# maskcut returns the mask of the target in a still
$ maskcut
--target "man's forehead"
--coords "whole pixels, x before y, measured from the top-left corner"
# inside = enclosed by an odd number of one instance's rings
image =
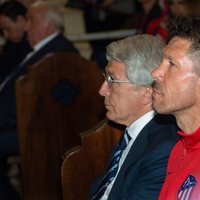
[[[178,37],[174,37],[174,39],[173,37],[165,47],[164,50],[164,54],[166,54],[172,52],[178,53],[183,52],[185,53],[188,49],[189,51],[190,45],[191,47],[191,42],[188,40]]]
[[[167,47],[173,47],[183,49],[180,47],[184,47],[182,46],[186,47],[190,47],[191,46],[191,42],[189,40],[179,37],[173,37],[166,46]]]

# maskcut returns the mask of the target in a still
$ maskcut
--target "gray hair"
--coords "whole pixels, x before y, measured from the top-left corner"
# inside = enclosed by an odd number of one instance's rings
[[[50,1],[37,1],[32,4],[31,4],[29,8],[40,8],[44,9],[44,13],[42,15],[43,19],[47,22],[51,21],[55,22],[56,27],[57,25],[58,30],[63,30],[64,28],[63,10],[62,6],[59,5],[54,2]]]
[[[143,35],[138,35],[129,37],[118,41],[113,42],[107,46],[106,56],[108,61],[110,61],[114,60],[118,62],[124,63],[126,68],[126,75],[129,81],[138,86],[148,86],[152,85],[153,81],[152,76],[151,78],[151,73],[155,67],[156,68],[161,63],[162,59],[162,51],[165,43],[158,38],[157,37],[145,34],[141,34]]]

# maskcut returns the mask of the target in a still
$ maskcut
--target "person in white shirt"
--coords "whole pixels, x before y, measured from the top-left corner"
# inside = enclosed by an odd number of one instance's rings
[[[170,152],[177,140],[177,127],[173,116],[162,116],[156,114],[152,107],[152,86],[153,80],[150,73],[160,64],[162,57],[162,51],[164,44],[156,37],[148,35],[136,35],[112,43],[107,46],[107,57],[108,63],[105,69],[105,79],[98,93],[104,97],[104,103],[107,110],[106,117],[114,122],[125,125],[129,136],[129,140],[128,144],[123,151],[118,164],[115,161],[115,166],[108,166],[103,177],[99,178],[97,182],[92,187],[89,195],[89,199],[95,200],[99,199],[104,200],[153,200],[157,199],[165,177],[166,167]],[[117,169],[115,175],[109,176],[115,167]],[[117,151],[114,150],[111,162],[113,161]],[[116,148],[118,152],[120,144]]]

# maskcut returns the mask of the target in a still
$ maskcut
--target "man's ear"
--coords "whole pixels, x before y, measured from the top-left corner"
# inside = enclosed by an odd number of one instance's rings
[[[49,32],[51,33],[55,33],[53,32],[57,31],[58,27],[57,29],[57,25],[55,21],[53,20],[51,20],[47,23],[49,23],[48,28],[49,26]]]
[[[144,105],[148,104],[152,102],[152,95],[153,91],[152,87],[145,87],[144,90],[143,99],[142,97],[142,102]]]

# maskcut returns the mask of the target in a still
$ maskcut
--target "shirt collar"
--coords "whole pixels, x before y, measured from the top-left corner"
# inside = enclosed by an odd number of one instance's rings
[[[156,114],[154,110],[151,111],[145,114],[134,122],[128,127],[127,128],[129,134],[134,141],[138,135],[143,128],[155,115]]]
[[[183,142],[187,149],[199,149],[200,147],[200,129],[199,127],[196,131],[190,134],[185,134],[184,132],[180,131],[178,131],[178,133],[181,137]]]
[[[50,35],[46,38],[42,40],[35,45],[33,47],[34,51],[38,51],[39,50],[44,46],[50,41],[56,37],[59,33],[60,32],[56,32]]]

